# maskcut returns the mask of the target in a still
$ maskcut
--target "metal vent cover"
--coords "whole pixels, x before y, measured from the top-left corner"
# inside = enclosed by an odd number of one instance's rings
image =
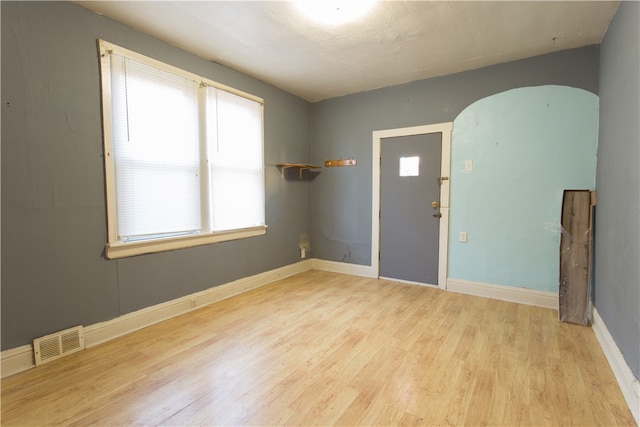
[[[44,363],[55,360],[67,355],[85,349],[83,330],[83,326],[77,326],[72,328],[42,337],[34,339],[33,344],[34,349],[35,365],[38,366]]]

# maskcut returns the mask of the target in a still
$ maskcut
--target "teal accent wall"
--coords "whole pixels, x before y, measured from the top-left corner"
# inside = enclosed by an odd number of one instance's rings
[[[566,86],[548,86],[517,88],[484,98],[470,105],[453,122],[451,168],[449,278],[548,291],[558,291],[561,201],[564,189],[595,189],[596,157],[598,137],[599,98],[591,92]],[[461,231],[468,232],[468,243],[458,242]],[[465,160],[473,161],[473,171],[465,171]]]

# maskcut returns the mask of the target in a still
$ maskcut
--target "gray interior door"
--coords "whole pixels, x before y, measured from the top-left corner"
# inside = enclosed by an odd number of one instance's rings
[[[440,193],[439,179],[441,166],[442,133],[434,133],[388,138],[382,138],[381,143],[380,198],[380,276],[400,280],[434,285],[438,284]]]

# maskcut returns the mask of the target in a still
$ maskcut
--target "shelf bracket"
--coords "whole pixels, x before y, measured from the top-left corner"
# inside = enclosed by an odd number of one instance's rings
[[[281,175],[284,180],[286,169],[294,168],[299,170],[299,178],[302,179],[303,170],[307,170],[318,169],[321,167],[319,166],[310,164],[294,163],[284,163],[280,164],[275,165],[281,170]]]

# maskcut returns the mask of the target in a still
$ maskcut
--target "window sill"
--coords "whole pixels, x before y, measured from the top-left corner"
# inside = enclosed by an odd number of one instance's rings
[[[183,236],[170,238],[147,241],[140,241],[124,243],[114,243],[106,245],[105,253],[106,259],[116,259],[145,254],[156,253],[166,251],[186,248],[209,244],[258,236],[266,233],[267,225],[256,227],[198,235]]]

